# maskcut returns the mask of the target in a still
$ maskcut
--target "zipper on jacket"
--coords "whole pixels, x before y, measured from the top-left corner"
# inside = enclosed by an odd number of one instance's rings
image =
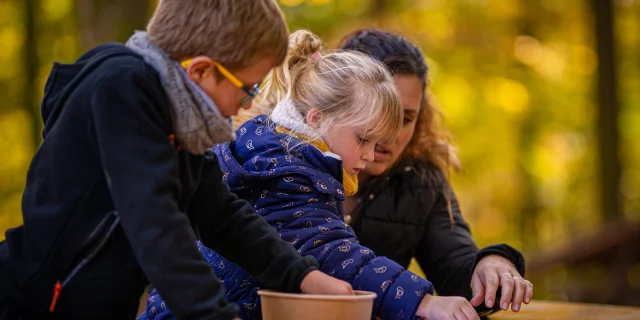
[[[50,306],[49,311],[53,313],[57,302],[62,290],[78,273],[86,265],[100,252],[113,233],[120,221],[120,219],[116,211],[112,211],[98,224],[84,242],[79,251],[80,256],[85,251],[89,250],[80,261],[76,264],[68,275],[55,283],[53,296]],[[95,245],[90,251],[89,249],[94,243]]]

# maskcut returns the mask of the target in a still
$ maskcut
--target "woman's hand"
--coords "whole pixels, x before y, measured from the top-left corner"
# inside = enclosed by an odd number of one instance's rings
[[[330,276],[318,270],[315,270],[308,273],[302,281],[301,284],[301,290],[303,293],[312,294],[337,295],[354,295],[352,287],[349,283]]]
[[[483,300],[488,308],[493,308],[498,287],[502,286],[500,306],[501,310],[508,310],[510,304],[513,311],[518,312],[521,307],[521,303],[529,304],[533,296],[533,285],[530,281],[523,279],[511,262],[505,258],[497,255],[488,255],[480,260],[474,271],[471,282],[472,293],[473,297],[470,302],[472,306],[477,306],[481,304]]]
[[[422,301],[418,309],[417,315],[428,320],[479,320],[479,317],[469,302],[464,297],[446,296],[438,296],[426,295]]]

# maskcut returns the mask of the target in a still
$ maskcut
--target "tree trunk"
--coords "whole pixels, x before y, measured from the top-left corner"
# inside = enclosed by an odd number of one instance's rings
[[[612,0],[592,0],[593,9],[595,14],[598,63],[598,115],[599,163],[601,199],[601,213],[604,221],[609,221],[624,217],[621,204],[622,198],[620,187],[621,166],[618,157],[619,135],[617,127],[619,109],[616,91],[617,87],[614,34],[613,30],[614,24],[614,19],[612,11]]]
[[[125,42],[135,30],[144,30],[146,24],[150,0],[76,0],[77,19],[80,38],[80,48],[85,50],[99,44],[112,41]]]
[[[373,4],[372,5],[372,17],[378,22],[380,22],[383,17],[388,5],[386,0],[374,0]]]
[[[41,140],[42,121],[41,120],[38,100],[39,94],[37,94],[38,81],[37,77],[40,64],[37,51],[37,20],[38,16],[37,12],[40,7],[40,1],[36,0],[24,0],[24,12],[25,16],[24,23],[24,30],[23,63],[24,78],[25,82],[23,86],[23,97],[22,101],[23,107],[30,115],[32,127],[32,139],[34,150],[39,147]]]

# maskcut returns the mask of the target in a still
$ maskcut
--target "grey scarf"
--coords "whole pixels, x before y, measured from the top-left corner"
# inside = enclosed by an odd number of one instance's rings
[[[150,42],[147,32],[137,31],[128,41],[125,46],[142,56],[144,60],[158,71],[162,85],[169,99],[174,128],[177,140],[185,149],[194,154],[202,154],[217,144],[233,140],[234,135],[231,123],[221,115],[216,105],[194,82],[189,79],[185,71],[178,62],[174,60],[165,52]]]

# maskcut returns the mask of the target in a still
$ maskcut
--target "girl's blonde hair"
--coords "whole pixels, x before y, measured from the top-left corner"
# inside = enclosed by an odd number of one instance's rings
[[[283,65],[273,69],[265,80],[261,97],[257,104],[260,111],[268,114],[280,102],[288,98],[305,119],[309,111],[314,107],[322,113],[319,134],[326,132],[327,128],[334,126],[346,126],[365,127],[367,138],[393,142],[402,127],[402,118],[403,110],[391,74],[383,64],[363,54],[355,52],[324,52],[322,41],[314,34],[306,30],[298,30],[289,36],[289,49]]]

